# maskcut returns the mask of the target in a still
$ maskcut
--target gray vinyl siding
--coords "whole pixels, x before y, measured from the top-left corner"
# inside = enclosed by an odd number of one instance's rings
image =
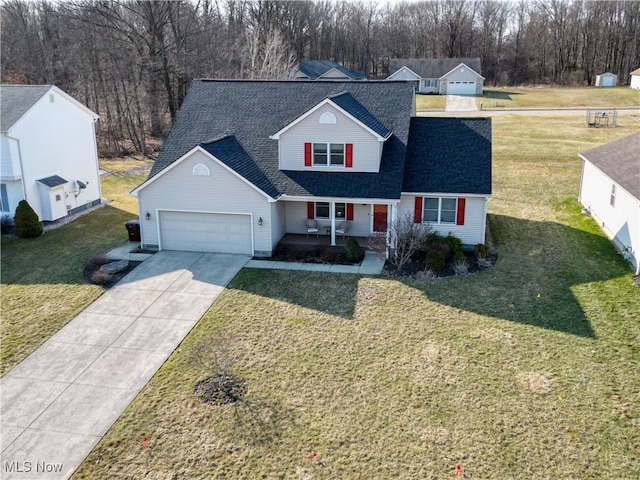
[[[438,225],[431,225],[431,228],[445,236],[451,233],[457,237],[466,245],[474,245],[485,242],[486,208],[486,203],[487,199],[484,197],[469,197],[462,195],[426,194],[419,196],[459,198],[466,198],[465,207],[465,225],[444,224]],[[403,219],[405,214],[413,218],[415,206],[415,197],[418,195],[412,195],[402,194],[398,215]]]
[[[270,207],[266,197],[262,194],[202,152],[196,151],[169,170],[158,176],[150,183],[140,190],[138,195],[139,201],[142,242],[144,246],[155,246],[159,245],[157,226],[158,210],[166,210],[219,213],[253,214],[254,247],[255,251],[271,251]],[[202,163],[210,169],[210,176],[193,176],[193,167]],[[263,225],[259,227],[258,222],[259,217],[263,217]],[[151,219],[145,220],[146,212],[151,213]]]
[[[378,140],[373,134],[331,105],[324,105],[282,134],[279,141],[280,169],[285,170],[300,170],[345,171],[345,167],[316,166],[304,167],[304,143],[353,143],[353,167],[348,171],[361,172],[378,172],[380,165],[380,149]],[[326,112],[332,112],[336,117],[337,123],[328,125],[319,123],[320,116]]]

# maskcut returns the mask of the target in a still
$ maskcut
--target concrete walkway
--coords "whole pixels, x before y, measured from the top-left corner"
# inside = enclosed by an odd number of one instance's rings
[[[0,380],[1,438],[0,479],[66,479],[71,475],[149,380],[208,309],[230,281],[249,260],[249,256],[162,251],[153,255],[88,307],[31,355]]]
[[[478,109],[475,96],[451,95],[446,95],[445,104],[445,112],[474,112],[478,111]]]

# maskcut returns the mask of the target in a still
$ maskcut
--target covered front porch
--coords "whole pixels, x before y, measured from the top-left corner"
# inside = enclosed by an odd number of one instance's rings
[[[313,234],[308,235],[302,234],[287,233],[279,241],[276,248],[285,247],[295,248],[301,250],[312,250],[318,247],[327,246],[331,246],[331,235],[321,234],[317,236]],[[360,236],[344,237],[340,236],[336,236],[335,241],[335,247],[344,247],[350,237],[356,239],[362,248],[370,250],[376,246],[376,240],[375,236],[370,236],[366,237]]]

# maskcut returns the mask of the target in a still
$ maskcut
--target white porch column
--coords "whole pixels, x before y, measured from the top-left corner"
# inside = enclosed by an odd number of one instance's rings
[[[398,226],[397,217],[397,204],[393,203],[388,205],[389,208],[390,218],[388,221],[386,236],[387,240],[387,247],[385,250],[385,255],[387,259],[389,256],[389,248],[395,248],[397,240],[396,236],[398,232],[396,231]]]
[[[336,245],[335,238],[335,231],[336,227],[335,220],[335,201],[331,201],[330,204],[330,209],[331,231],[331,241],[330,245],[334,246]]]

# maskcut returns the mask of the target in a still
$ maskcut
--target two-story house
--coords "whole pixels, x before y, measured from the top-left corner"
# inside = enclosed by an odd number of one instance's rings
[[[12,217],[19,202],[26,199],[41,221],[53,221],[101,203],[101,195],[95,127],[98,115],[69,95],[53,85],[1,85],[0,90],[0,205],[3,215]]]
[[[194,80],[148,179],[131,193],[139,198],[142,244],[148,248],[239,253],[268,257],[285,233],[306,234],[308,219],[317,221],[320,235],[328,235],[331,245],[336,243],[336,229],[343,222],[349,222],[349,235],[366,237],[375,233],[384,234],[398,215],[410,215],[416,222],[428,224],[445,234],[452,232],[469,245],[485,242],[486,205],[491,192],[491,122],[485,118],[415,118],[414,89],[408,82],[262,81]]]

